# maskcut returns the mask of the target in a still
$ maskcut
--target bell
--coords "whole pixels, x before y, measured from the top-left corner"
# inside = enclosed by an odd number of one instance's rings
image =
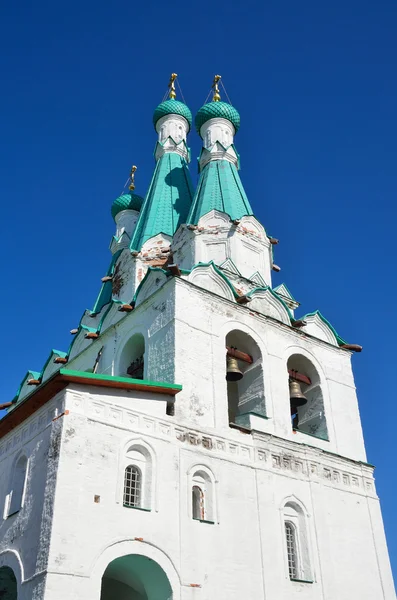
[[[292,407],[298,407],[302,406],[306,404],[308,400],[307,399],[301,390],[300,384],[297,380],[291,379],[289,380],[290,398],[290,402]]]
[[[239,368],[237,359],[233,357],[228,355],[227,358],[227,367],[226,380],[231,382],[235,382],[240,380],[243,378],[243,374]]]

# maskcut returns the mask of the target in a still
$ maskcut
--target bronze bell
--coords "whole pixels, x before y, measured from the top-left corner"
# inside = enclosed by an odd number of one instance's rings
[[[291,406],[295,407],[299,407],[305,405],[308,401],[306,397],[301,390],[300,385],[298,381],[294,379],[290,379],[289,382],[290,396],[290,400]]]
[[[239,368],[237,359],[234,357],[228,355],[227,358],[227,367],[226,380],[231,382],[235,382],[240,380],[243,378],[243,374]]]

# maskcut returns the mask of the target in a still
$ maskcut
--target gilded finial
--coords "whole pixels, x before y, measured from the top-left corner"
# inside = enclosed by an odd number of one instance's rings
[[[135,176],[135,172],[137,169],[137,168],[134,164],[131,168],[130,175],[130,181],[129,190],[133,191],[135,188],[134,180]]]
[[[221,100],[221,96],[220,96],[218,83],[221,79],[221,76],[219,75],[215,75],[214,78],[212,86],[212,88],[214,92],[213,96],[212,101],[217,102]]]
[[[174,83],[177,77],[177,74],[172,72],[168,86],[169,90],[169,97],[170,99],[174,99],[176,98],[175,83]]]

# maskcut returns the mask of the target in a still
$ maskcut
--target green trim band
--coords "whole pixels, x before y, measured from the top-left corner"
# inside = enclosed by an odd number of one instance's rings
[[[136,379],[124,377],[111,376],[103,374],[92,373],[65,369],[60,369],[60,374],[67,377],[78,377],[82,379],[88,379],[121,383],[132,384],[138,384],[138,385],[156,388],[160,387],[162,388],[181,391],[182,389],[182,385],[162,382],[155,382],[153,381]]]

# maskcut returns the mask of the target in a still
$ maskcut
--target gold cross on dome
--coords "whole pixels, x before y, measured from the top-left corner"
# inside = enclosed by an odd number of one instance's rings
[[[135,172],[137,169],[137,168],[134,164],[131,168],[130,175],[130,181],[129,190],[133,191],[135,188],[134,180],[135,176]]]
[[[174,83],[177,77],[177,74],[172,72],[168,86],[169,90],[170,90],[169,94],[169,98],[171,99],[175,99],[176,98],[175,83]]]
[[[216,101],[214,102],[220,101],[221,97],[219,92],[219,88],[218,83],[221,79],[221,75],[215,75],[214,78],[212,86],[212,88],[214,91],[213,97],[212,101]]]

